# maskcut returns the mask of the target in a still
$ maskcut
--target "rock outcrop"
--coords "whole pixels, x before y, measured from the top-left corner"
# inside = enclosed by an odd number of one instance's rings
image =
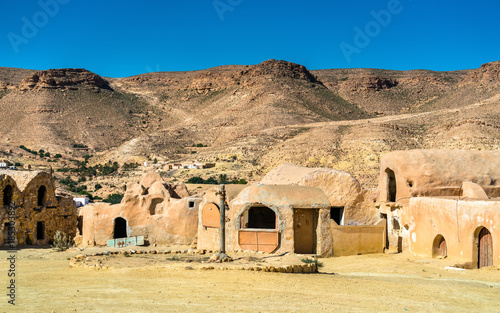
[[[484,64],[479,68],[469,73],[464,79],[464,81],[469,82],[487,84],[492,83],[496,83],[500,82],[500,61],[493,62]]]
[[[31,90],[54,89],[110,89],[108,82],[98,75],[84,69],[50,69],[45,71],[37,71],[24,78],[19,85],[19,90]]]

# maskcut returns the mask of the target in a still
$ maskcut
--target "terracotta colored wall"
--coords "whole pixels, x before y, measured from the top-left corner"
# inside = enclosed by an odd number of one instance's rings
[[[106,245],[107,240],[114,238],[114,222],[116,218],[121,217],[127,221],[127,236],[143,236],[151,244],[169,245],[176,244],[188,245],[192,243],[196,236],[198,227],[198,210],[201,199],[193,197],[178,198],[179,194],[188,195],[184,185],[176,185],[176,189],[162,181],[160,176],[153,172],[144,176],[140,183],[131,183],[127,185],[127,190],[121,203],[114,205],[103,203],[88,205],[80,209],[80,214],[83,218],[83,232],[81,241],[84,246],[101,245]],[[194,202],[193,206],[189,208],[189,202]]]
[[[276,195],[270,194],[268,198],[263,197],[261,202],[246,201],[246,199],[253,199],[257,190],[249,188],[246,194],[241,194],[229,203],[229,210],[226,210],[226,251],[242,250],[238,243],[239,221],[239,216],[245,211],[255,205],[264,205],[276,212],[278,216],[280,244],[275,253],[293,252],[295,244],[293,222],[294,207]],[[199,210],[198,243],[198,249],[219,250],[219,230],[216,228],[204,227],[202,224],[202,209],[205,204],[211,202],[219,205],[219,200],[215,193],[216,189],[208,191],[204,198]],[[316,242],[316,253],[325,256],[332,256],[332,240],[329,221],[330,221],[330,210],[323,208],[310,208],[317,212]],[[301,187],[305,189],[296,189],[308,191],[307,187]],[[326,206],[328,206],[327,198],[326,200]]]
[[[448,257],[466,262],[477,262],[477,253],[474,235],[478,227],[486,227],[492,235],[493,243],[493,259],[494,265],[500,265],[500,201],[462,200],[458,201],[453,199],[433,198],[411,198],[407,213],[409,220],[409,234],[410,252],[416,255],[428,257],[432,257],[432,248],[435,237],[439,234],[446,239]]]
[[[394,171],[396,178],[397,191],[396,198],[400,199],[412,196],[451,196],[458,195],[459,189],[463,182],[474,182],[484,188],[487,194],[491,196],[499,193],[500,181],[500,151],[437,150],[407,150],[405,151],[395,151],[388,153],[382,157],[381,161],[379,181],[380,201],[387,201],[387,178],[384,170],[388,168]]]
[[[330,224],[333,240],[333,256],[342,256],[364,254],[383,253],[385,226],[383,221],[374,226],[339,226],[332,219]]]

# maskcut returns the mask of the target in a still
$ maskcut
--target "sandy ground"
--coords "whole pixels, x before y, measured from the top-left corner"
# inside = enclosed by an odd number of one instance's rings
[[[16,263],[16,307],[7,304],[8,270],[7,251],[0,251],[1,286],[4,291],[0,297],[0,312],[334,312],[500,312],[500,268],[491,268],[458,271],[444,268],[455,264],[450,260],[424,259],[405,254],[384,254],[320,259],[324,265],[318,274],[293,274],[232,270],[189,270],[185,268],[193,263],[167,262],[168,255],[157,255],[154,262],[144,259],[144,266],[139,266],[143,256],[121,257],[113,269],[97,270],[86,268],[69,268],[69,258],[82,252],[54,252],[48,249],[28,249],[19,251]],[[166,262],[158,262],[162,257]],[[242,255],[233,255],[236,259]]]

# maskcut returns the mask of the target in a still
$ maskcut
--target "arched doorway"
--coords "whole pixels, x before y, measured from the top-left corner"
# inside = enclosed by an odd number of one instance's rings
[[[13,189],[11,185],[6,185],[3,191],[3,205],[6,206],[11,204],[12,203],[13,193]]]
[[[114,230],[113,237],[114,239],[121,238],[126,238],[127,236],[127,221],[124,219],[120,217],[117,217],[114,221]]]
[[[441,235],[437,235],[434,240],[432,250],[432,257],[435,258],[443,258],[447,257],[447,246],[445,238]]]
[[[388,168],[385,170],[387,177],[387,200],[390,202],[396,202],[396,195],[397,191],[396,184],[395,172]]]
[[[37,198],[38,200],[37,202],[38,206],[44,206],[46,201],[46,187],[42,185],[43,186],[40,186],[38,190],[38,194]]]
[[[478,260],[478,268],[485,267],[493,265],[493,243],[491,234],[487,228],[483,227],[480,231],[478,235],[478,252],[477,256]]]

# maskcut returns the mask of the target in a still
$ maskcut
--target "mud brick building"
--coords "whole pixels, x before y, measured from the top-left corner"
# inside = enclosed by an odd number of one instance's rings
[[[9,215],[8,217],[9,208],[14,208],[15,212],[15,235],[16,245],[26,245],[28,244],[39,245],[49,244],[58,230],[72,238],[76,235],[77,223],[77,214],[76,205],[71,197],[56,195],[55,190],[55,181],[49,173],[40,171],[28,171],[0,170],[0,228],[3,234],[2,239],[3,244],[7,243],[8,235]]]

